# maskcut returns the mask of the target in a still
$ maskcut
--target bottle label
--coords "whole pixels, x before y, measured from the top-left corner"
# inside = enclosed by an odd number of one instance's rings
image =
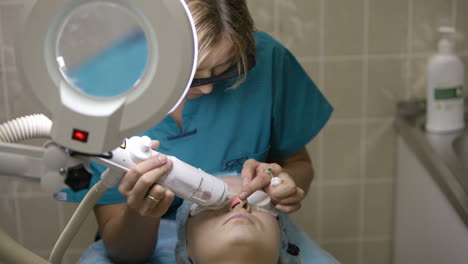
[[[459,86],[443,87],[435,88],[434,97],[435,95],[435,100],[445,100],[458,99],[463,98],[463,86],[461,85],[457,85]]]

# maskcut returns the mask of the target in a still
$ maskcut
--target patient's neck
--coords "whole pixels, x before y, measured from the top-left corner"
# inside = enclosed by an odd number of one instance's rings
[[[242,256],[241,255],[238,255],[234,256],[225,256],[221,258],[207,262],[203,262],[203,264],[240,264],[238,263],[247,264],[275,264],[278,262],[276,261],[267,261],[263,259],[259,259],[255,258]],[[199,263],[195,261],[194,264],[201,264]]]
[[[194,264],[240,264],[238,263],[247,264],[276,264],[279,258],[277,251],[265,251],[259,250],[253,246],[233,246],[228,249],[222,251],[224,252],[217,251],[218,254],[214,254],[210,256],[204,256],[205,258],[200,262],[195,261]]]

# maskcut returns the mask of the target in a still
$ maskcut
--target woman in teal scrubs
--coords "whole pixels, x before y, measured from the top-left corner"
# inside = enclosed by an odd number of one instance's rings
[[[323,127],[331,115],[332,107],[289,51],[266,33],[255,31],[245,0],[189,0],[188,5],[195,21],[199,42],[199,63],[192,86],[183,102],[161,122],[143,134],[158,140],[154,145],[161,153],[173,155],[190,164],[214,175],[230,173],[241,174],[243,185],[239,198],[244,199],[256,190],[262,189],[268,193],[280,211],[290,213],[300,209],[302,201],[307,193],[314,174],[311,161],[305,147]],[[161,219],[173,219],[182,201],[169,189],[153,183],[171,169],[172,165],[165,154],[160,154],[140,163],[126,174],[118,188],[109,190],[98,203],[95,209],[100,234],[109,258],[118,262],[145,262],[157,253],[158,229],[161,234]],[[87,191],[75,192],[64,190],[56,198],[69,201],[80,201]],[[317,263],[336,263],[324,252],[316,251]],[[94,173],[92,184],[96,182],[105,168],[97,164],[91,164]],[[283,183],[275,187],[268,186],[272,176],[281,178]]]

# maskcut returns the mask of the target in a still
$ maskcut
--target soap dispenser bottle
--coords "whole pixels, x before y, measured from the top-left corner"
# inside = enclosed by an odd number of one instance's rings
[[[459,130],[464,128],[464,94],[463,90],[464,84],[464,66],[462,61],[454,53],[454,47],[451,37],[455,32],[453,28],[447,27],[440,27],[439,31],[442,37],[438,43],[438,52],[430,58],[427,68],[427,104],[426,108],[427,112],[426,130],[430,132],[447,132]]]

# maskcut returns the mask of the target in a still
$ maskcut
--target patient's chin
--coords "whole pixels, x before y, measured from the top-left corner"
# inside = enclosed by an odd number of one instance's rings
[[[266,241],[263,241],[265,237],[260,234],[254,230],[249,226],[243,225],[236,225],[236,226],[223,234],[223,239],[227,242],[225,243],[234,244],[254,244],[263,243]]]
[[[236,225],[227,230],[218,233],[216,237],[212,233],[210,237],[203,235],[194,240],[189,237],[187,241],[192,241],[189,247],[193,246],[193,252],[196,252],[195,263],[275,263],[279,256],[279,238],[270,236],[263,235],[258,232],[254,232],[251,228],[246,228],[246,226]],[[227,262],[228,259],[236,260],[238,262]],[[223,262],[215,261],[217,260],[224,260]]]
[[[218,253],[222,253],[225,257],[230,255],[235,258],[239,258],[239,256],[243,256],[246,258],[245,261],[240,261],[237,263],[273,263],[278,259],[279,255],[279,241],[267,241],[264,239],[259,239],[259,237],[247,236],[233,236],[225,239],[226,244],[221,248],[226,249],[223,253],[223,250],[218,251]],[[256,262],[251,261],[255,259],[260,260]]]

